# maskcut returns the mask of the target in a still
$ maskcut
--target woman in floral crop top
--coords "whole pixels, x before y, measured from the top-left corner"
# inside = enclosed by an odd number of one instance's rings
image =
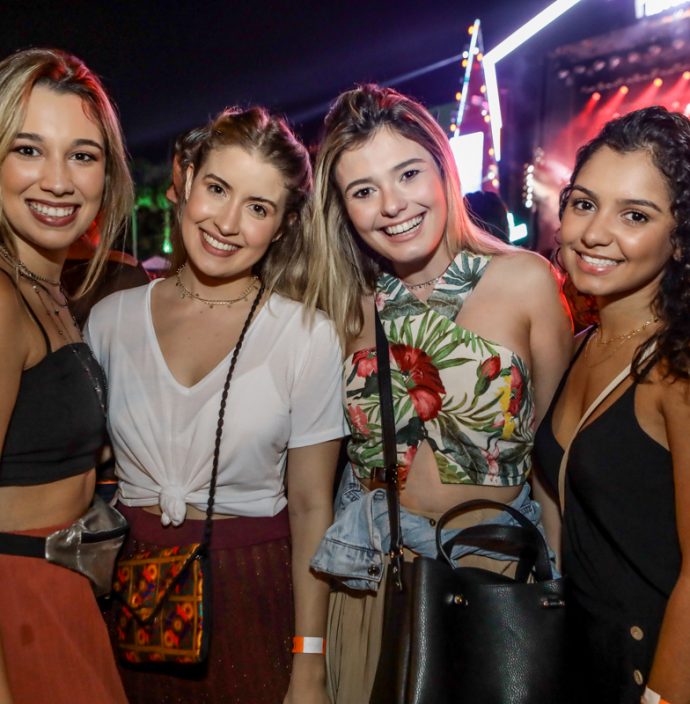
[[[334,278],[331,294],[318,300],[335,321],[348,355],[345,361],[346,402],[352,437],[348,449],[350,464],[341,484],[334,525],[329,529],[311,566],[336,577],[347,587],[332,594],[328,646],[330,692],[335,704],[359,704],[369,700],[380,648],[383,599],[380,587],[385,578],[384,554],[389,542],[384,493],[374,471],[383,464],[374,323],[377,309],[389,341],[398,456],[401,475],[402,532],[405,545],[413,554],[435,554],[432,525],[442,512],[467,499],[486,498],[511,503],[537,523],[540,513],[526,486],[534,431],[565,368],[572,344],[570,323],[549,265],[536,254],[515,250],[473,227],[464,209],[456,168],[446,135],[423,106],[393,90],[366,85],[340,95],[326,119],[324,136],[316,161],[313,228]],[[511,561],[473,555],[474,563],[503,572],[511,570]],[[491,512],[472,512],[471,522],[485,520]],[[491,520],[508,521],[503,514]]]

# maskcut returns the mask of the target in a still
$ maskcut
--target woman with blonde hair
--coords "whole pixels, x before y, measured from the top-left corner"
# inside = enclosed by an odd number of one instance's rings
[[[283,121],[260,108],[226,110],[208,124],[184,153],[171,277],[107,297],[92,310],[86,333],[110,381],[109,424],[119,483],[119,505],[131,524],[131,542],[124,550],[181,545],[201,541],[210,489],[216,429],[223,388],[233,351],[239,352],[229,387],[219,454],[210,548],[213,624],[207,665],[141,672],[122,670],[131,702],[173,701],[326,704],[324,648],[328,585],[309,570],[309,560],[332,518],[332,484],[343,425],[340,345],[332,325],[321,312],[309,316],[301,302],[310,261],[302,219],[312,181],[308,154]]]
[[[333,316],[346,349],[344,373],[351,438],[348,448],[351,470],[345,473],[336,505],[336,518],[311,565],[337,578],[342,585],[331,597],[328,650],[330,693],[335,704],[360,704],[369,700],[380,652],[386,553],[390,542],[384,492],[378,470],[384,465],[374,318],[379,315],[389,342],[404,545],[412,554],[435,554],[434,523],[445,510],[467,499],[484,498],[510,503],[538,524],[540,512],[527,487],[534,428],[545,410],[566,363],[571,347],[570,322],[559,299],[558,287],[547,263],[536,255],[507,246],[472,226],[463,204],[457,172],[447,138],[425,107],[394,90],[366,85],[340,95],[328,114],[315,168],[314,228],[321,255],[330,265],[330,285],[321,292],[320,304]],[[480,555],[478,564],[503,572],[511,570],[512,562]],[[469,514],[470,521],[509,519],[486,511]]]
[[[26,551],[25,546],[69,526],[87,510],[93,498],[96,456],[104,441],[106,389],[102,371],[83,342],[59,279],[70,246],[96,221],[103,235],[81,290],[85,292],[95,283],[109,248],[129,214],[133,193],[120,127],[113,107],[97,77],[77,58],[56,50],[32,49],[16,53],[0,63],[0,341],[3,362],[0,372],[0,599],[0,698],[4,702],[126,702],[105,629],[88,578]]]

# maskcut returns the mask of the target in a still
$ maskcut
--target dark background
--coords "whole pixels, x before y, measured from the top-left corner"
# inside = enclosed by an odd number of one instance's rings
[[[285,115],[309,146],[317,142],[323,117],[335,95],[359,82],[372,81],[392,86],[421,100],[438,115],[450,115],[462,79],[461,56],[470,41],[466,29],[477,18],[481,19],[484,51],[488,51],[550,4],[550,0],[374,0],[359,2],[296,0],[137,2],[111,2],[10,0],[1,4],[0,57],[29,46],[54,46],[75,53],[100,75],[119,108],[137,186],[138,237],[133,249],[142,259],[165,250],[171,215],[164,193],[169,181],[171,148],[178,133],[202,123],[226,106],[261,104]],[[549,249],[558,223],[539,216],[540,204],[523,208],[524,170],[544,144],[581,109],[588,97],[580,85],[556,77],[564,66],[572,68],[586,56],[588,69],[576,80],[600,80],[592,66],[596,56],[610,54],[612,42],[624,46],[653,41],[644,38],[664,21],[636,22],[633,0],[583,0],[497,65],[503,116],[503,158],[499,168],[500,194],[519,221],[529,223],[529,248]],[[558,175],[540,199],[546,209],[554,201],[573,160],[569,151],[558,163]]]
[[[393,79],[460,55],[467,45],[467,26],[480,17],[487,51],[549,4],[549,0],[409,0],[356,2],[299,0],[141,2],[55,2],[11,0],[2,4],[0,56],[28,46],[55,46],[75,53],[100,75],[118,104],[130,151],[135,157],[166,158],[175,135],[228,105],[260,103],[286,114],[307,141],[314,141],[327,106],[336,94],[360,81],[391,82],[431,106],[451,102],[461,77],[459,60],[402,83]],[[522,112],[534,118],[539,106],[536,93],[543,80],[540,71],[542,57],[549,48],[630,21],[634,0],[585,0],[499,67],[504,90],[516,92]]]

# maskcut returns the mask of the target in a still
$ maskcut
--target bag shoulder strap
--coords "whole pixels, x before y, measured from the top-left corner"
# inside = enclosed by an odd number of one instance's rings
[[[213,523],[212,517],[217,483],[220,447],[223,430],[225,412],[230,384],[238,359],[239,353],[254,316],[265,290],[265,286],[262,282],[251,306],[233,353],[221,396],[213,453],[212,468],[202,546],[204,550],[209,549]]]
[[[377,310],[375,310],[376,341],[379,393],[381,409],[383,453],[384,457],[387,501],[390,526],[390,553],[392,575],[396,589],[402,591],[402,561],[403,549],[400,522],[400,512],[397,449],[390,366],[390,356],[388,340]]]
[[[611,393],[629,376],[631,369],[631,364],[629,364],[605,387],[589,406],[580,419],[563,454],[559,470],[558,481],[559,500],[561,515],[563,514],[565,505],[565,480],[566,470],[570,449],[579,431],[587,420],[592,414]]]

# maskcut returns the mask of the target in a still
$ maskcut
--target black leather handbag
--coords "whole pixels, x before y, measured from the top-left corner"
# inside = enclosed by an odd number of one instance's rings
[[[394,427],[387,344],[381,324],[377,317],[377,342],[389,516],[391,525],[391,547],[386,586],[382,646],[370,704],[466,704],[473,701],[485,704],[558,704],[567,700],[565,681],[565,604],[563,579],[554,579],[545,541],[536,526],[516,510],[504,503],[480,500],[466,502],[452,508],[439,519],[435,532],[439,558],[418,557],[411,563],[403,563]],[[456,543],[512,556],[518,561],[515,578],[474,567],[455,566],[449,555]],[[456,515],[480,508],[495,508],[509,512],[519,525],[483,523],[464,529],[443,545],[442,528]]]

